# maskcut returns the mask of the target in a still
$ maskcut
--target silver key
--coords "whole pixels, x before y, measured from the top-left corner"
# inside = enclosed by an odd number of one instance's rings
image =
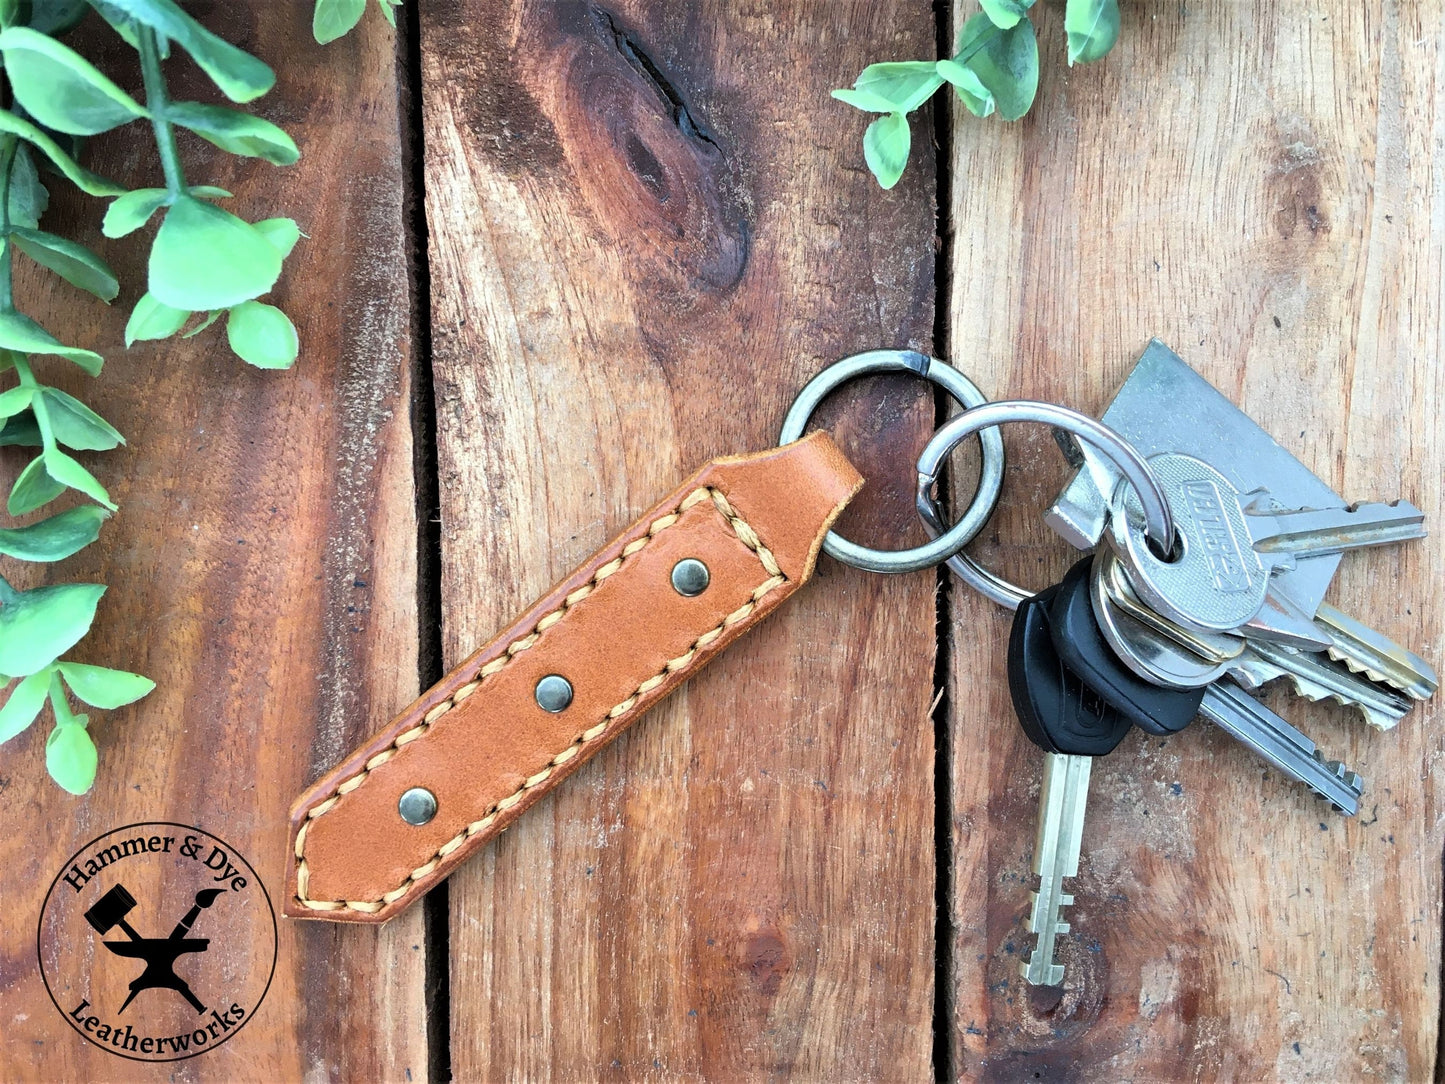
[[[1228,674],[1250,690],[1279,678],[1289,678],[1296,693],[1312,701],[1328,699],[1357,708],[1369,724],[1381,730],[1392,728],[1411,708],[1408,700],[1315,653],[1277,644],[1218,633],[1206,634],[1180,627],[1150,610],[1134,595],[1116,559],[1109,555],[1101,557],[1095,572],[1098,583],[1094,598],[1096,612],[1100,606],[1098,595],[1102,591],[1118,610],[1184,648],[1199,659],[1181,661],[1173,651],[1140,659],[1144,678],[1171,687],[1200,687]]]
[[[1245,522],[1253,540],[1253,548],[1267,568],[1273,571],[1292,570],[1300,559],[1341,553],[1346,550],[1425,538],[1424,514],[1407,500],[1390,503],[1367,502],[1342,509],[1302,509],[1282,512],[1268,511],[1269,495],[1262,492],[1243,496]]]
[[[1330,642],[1326,649],[1330,657],[1342,663],[1352,671],[1363,673],[1372,680],[1385,683],[1416,699],[1423,700],[1433,695],[1439,685],[1435,670],[1421,658],[1369,627],[1331,606],[1323,603],[1316,614],[1315,625]]]
[[[1351,815],[1357,812],[1362,784],[1360,776],[1337,762],[1323,760],[1313,742],[1282,718],[1239,688],[1229,678],[1221,678],[1206,686],[1199,713],[1260,754],[1279,771],[1304,784],[1342,812]],[[1203,663],[1186,648],[1120,611],[1107,596],[1101,598],[1097,590],[1093,596],[1102,633],[1123,663],[1144,679],[1165,685],[1140,665],[1142,657],[1148,656],[1150,667],[1162,665],[1166,668]]]
[[[1357,813],[1363,786],[1363,778],[1339,762],[1324,760],[1314,743],[1285,720],[1227,679],[1207,687],[1200,709],[1202,715],[1251,748],[1277,769],[1309,787],[1318,796],[1330,802],[1337,811],[1352,816]]]
[[[1038,889],[1032,893],[1032,907],[1027,926],[1034,936],[1033,951],[1020,968],[1023,976],[1030,984],[1056,986],[1063,981],[1064,967],[1053,962],[1057,935],[1069,932],[1070,925],[1061,919],[1062,909],[1074,902],[1073,896],[1063,891],[1063,880],[1077,875],[1081,851],[1082,833],[1092,757],[1047,753],[1045,762],[1038,818],[1038,828],[1032,868],[1040,880]]]
[[[1287,646],[1262,642],[1250,642],[1242,654],[1227,664],[1227,673],[1247,689],[1254,690],[1275,679],[1284,678],[1289,680],[1295,693],[1311,701],[1331,700],[1357,709],[1368,724],[1380,730],[1390,730],[1409,712],[1411,701],[1391,690],[1359,676],[1318,653],[1302,651]]]

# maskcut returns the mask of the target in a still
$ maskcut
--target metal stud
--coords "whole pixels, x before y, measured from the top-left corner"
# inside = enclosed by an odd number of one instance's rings
[[[695,597],[707,589],[710,581],[710,573],[708,567],[700,560],[693,558],[686,558],[676,563],[671,572],[671,583],[675,590],[684,597]]]
[[[538,705],[544,710],[551,713],[560,713],[571,704],[573,697],[573,688],[568,680],[556,673],[542,677],[535,687],[535,698]]]
[[[435,796],[427,789],[420,787],[413,787],[402,793],[398,803],[398,811],[402,819],[407,823],[414,826],[422,826],[431,821],[436,814],[438,806]]]

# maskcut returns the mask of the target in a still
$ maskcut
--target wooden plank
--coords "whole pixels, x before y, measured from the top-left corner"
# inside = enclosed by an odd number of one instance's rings
[[[724,3],[625,3],[614,8],[494,1],[427,5],[422,12],[423,88],[442,504],[445,655],[454,662],[706,458],[773,443],[786,405],[807,377],[836,357],[882,344],[927,346],[933,308],[933,174],[926,128],[909,179],[885,196],[861,167],[862,118],[826,98],[878,55],[924,56],[934,49],[932,11],[918,0],[851,7],[795,5],[777,16]],[[934,584],[928,577],[876,578],[827,563],[808,591],[600,756],[450,882],[452,1069],[458,1079],[712,1076],[722,1080],[794,1072],[807,1079],[927,1076],[931,1051],[934,868],[930,699]],[[879,545],[912,536],[908,466],[931,422],[931,396],[907,383],[866,388],[843,438],[878,485],[862,516]]]
[[[410,418],[411,312],[395,36],[380,19],[367,17],[354,35],[323,49],[311,40],[307,5],[211,6],[206,24],[270,62],[279,84],[258,108],[293,133],[304,158],[290,170],[214,153],[196,139],[183,144],[192,179],[232,189],[240,214],[293,214],[306,232],[275,294],[300,327],[302,358],[290,373],[259,372],[228,354],[220,327],[189,341],[120,346],[127,313],[144,286],[145,242],[99,240],[99,203],[59,197],[50,229],[95,243],[119,271],[126,292],[110,311],[51,278],[26,277],[23,306],[58,333],[106,353],[103,377],[65,381],[128,435],[128,448],[87,459],[121,504],[98,545],[54,570],[55,578],[110,584],[81,659],[138,669],[156,678],[159,688],[134,708],[94,717],[102,768],[92,794],[73,800],[44,778],[42,726],[3,749],[3,933],[3,1073],[6,1080],[155,1079],[156,1067],[122,1060],[80,1039],[50,1005],[35,966],[35,929],[42,898],[66,855],[105,830],[140,820],[172,820],[208,828],[241,850],[274,894],[283,882],[287,806],[300,787],[417,692],[416,539]],[[191,1080],[427,1079],[421,910],[378,931],[282,922],[275,976],[260,1010],[232,1040],[178,1068]],[[95,142],[95,168],[138,185],[159,183],[149,132],[139,128]],[[97,25],[81,44],[110,71],[135,73],[134,53]],[[216,98],[184,61],[171,61],[176,97]],[[162,921],[149,897],[136,916],[142,930]],[[17,448],[4,456],[7,478],[25,460]],[[43,363],[47,379],[64,364]]]
[[[1066,70],[1058,12],[1036,7],[1047,59],[1036,111],[1021,125],[981,124],[955,111],[950,349],[993,395],[1042,398],[1098,413],[1152,333],[1160,336],[1340,492],[1352,499],[1411,498],[1440,526],[1441,437],[1442,199],[1441,4],[1247,5],[1216,2],[1127,7],[1119,45],[1103,64]],[[1435,1061],[1440,989],[1438,698],[1386,734],[1371,732],[1346,710],[1273,693],[1268,701],[1368,778],[1361,817],[1345,821],[1274,777],[1221,734],[1201,725],[1166,743],[1136,735],[1095,770],[1081,872],[1061,957],[1071,971],[1061,1003],[1030,995],[1017,972],[1024,946],[1039,757],[998,719],[1009,715],[1003,661],[1008,615],[962,586],[953,592],[954,1042],[959,1076],[1009,1079],[1063,1074],[1084,1079],[1429,1079]],[[1347,557],[1333,593],[1336,603],[1440,662],[1442,558],[1438,544],[1416,544]],[[989,566],[1040,587],[1075,557],[1038,520],[1065,474],[1045,435],[1010,433],[1011,462],[1001,515],[976,550]]]

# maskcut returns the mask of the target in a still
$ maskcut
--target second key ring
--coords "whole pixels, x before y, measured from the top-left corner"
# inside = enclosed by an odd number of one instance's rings
[[[1037,401],[1020,400],[992,402],[966,410],[939,429],[921,454],[918,464],[917,508],[930,532],[936,535],[944,527],[933,492],[941,466],[955,448],[970,435],[1009,422],[1039,422],[1070,433],[1107,458],[1139,495],[1145,518],[1145,535],[1163,554],[1172,551],[1176,539],[1173,518],[1165,494],[1143,456],[1118,433],[1094,419],[1064,407]],[[961,550],[947,560],[948,567],[978,592],[1012,610],[1031,594],[988,570]]]

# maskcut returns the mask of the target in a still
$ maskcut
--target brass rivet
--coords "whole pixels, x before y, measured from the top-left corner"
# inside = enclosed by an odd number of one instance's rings
[[[398,803],[398,811],[402,819],[407,823],[414,826],[425,825],[433,819],[438,808],[435,796],[427,789],[420,787],[413,787],[402,793]]]
[[[544,710],[551,713],[558,713],[564,710],[571,704],[573,697],[573,688],[568,680],[558,674],[552,674],[543,677],[537,684],[535,690],[535,698],[538,705]]]
[[[706,565],[700,560],[693,558],[686,558],[676,563],[671,572],[671,583],[675,590],[685,597],[695,597],[707,589],[710,581],[710,574]]]

